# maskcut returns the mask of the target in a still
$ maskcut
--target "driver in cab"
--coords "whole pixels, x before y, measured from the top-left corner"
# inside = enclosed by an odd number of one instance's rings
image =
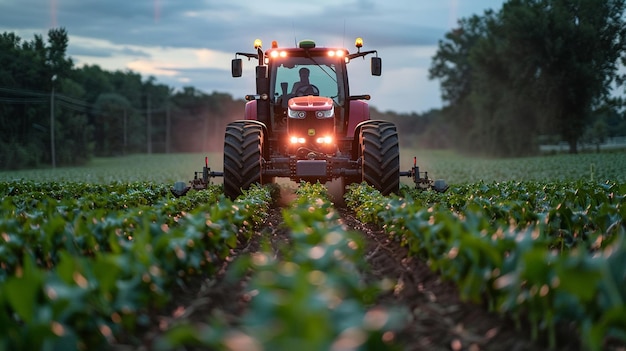
[[[290,93],[295,95],[299,88],[301,91],[312,84],[310,83],[309,79],[310,71],[308,68],[304,67],[299,70],[300,81],[295,82]]]
[[[315,85],[311,84],[309,79],[310,73],[310,69],[305,67],[301,67],[298,72],[300,77],[299,81],[294,82],[290,93],[287,95],[288,83],[283,81],[281,84],[282,96],[277,98],[277,106],[283,109],[282,115],[286,114],[287,107],[289,99],[293,97],[299,96],[303,96],[312,95],[319,96],[319,89]]]

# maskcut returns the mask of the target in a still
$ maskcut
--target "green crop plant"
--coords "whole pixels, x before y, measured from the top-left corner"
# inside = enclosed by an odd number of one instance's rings
[[[520,318],[527,315],[532,327],[532,338],[537,339],[539,331],[546,330],[551,348],[556,346],[555,327],[558,322],[575,322],[582,334],[582,341],[592,350],[600,350],[607,336],[626,340],[626,292],[625,288],[626,226],[624,219],[626,212],[626,185],[617,183],[597,183],[577,181],[545,184],[533,182],[479,183],[454,187],[445,194],[434,195],[422,192],[404,191],[405,199],[394,196],[384,197],[365,185],[352,186],[346,196],[346,202],[362,220],[377,223],[408,247],[411,253],[426,260],[432,269],[456,283],[463,298],[478,302],[484,300],[493,309]]]
[[[258,211],[270,206],[270,192],[255,186],[233,202],[223,196],[219,187],[214,186],[181,199],[174,198],[164,186],[119,183],[107,185],[63,184],[41,184],[22,182],[0,183],[0,191],[4,192],[0,222],[0,316],[0,349],[105,349],[121,335],[132,338],[133,332],[149,326],[149,310],[162,307],[169,301],[171,288],[196,274],[213,274],[239,240],[248,241],[250,230],[262,220]],[[140,340],[127,340],[132,344]]]

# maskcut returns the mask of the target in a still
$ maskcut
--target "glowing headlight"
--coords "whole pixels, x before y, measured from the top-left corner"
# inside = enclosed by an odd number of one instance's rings
[[[316,112],[316,116],[318,119],[331,118],[334,116],[334,110],[332,109],[329,110],[319,111]]]
[[[292,136],[290,139],[290,142],[293,144],[304,144],[306,141],[306,139],[301,137]]]
[[[281,58],[287,57],[287,53],[286,51],[282,51],[274,50],[275,51],[271,51],[270,54],[271,57],[274,58],[283,57]]]
[[[344,57],[345,55],[345,51],[340,49],[341,50],[332,50],[328,51],[328,56],[331,57]]]
[[[288,109],[288,117],[293,118],[299,119],[303,119],[306,117],[306,113],[305,111],[301,111]]]
[[[321,137],[316,139],[316,142],[319,144],[332,144],[333,140],[333,138],[329,136],[324,136],[326,137]]]

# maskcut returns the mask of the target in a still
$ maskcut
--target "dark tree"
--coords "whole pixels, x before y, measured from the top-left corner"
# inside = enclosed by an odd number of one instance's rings
[[[460,27],[446,34],[446,40],[441,42],[431,68],[431,78],[442,79],[443,98],[450,103],[447,113],[455,122],[458,131],[463,131],[466,139],[474,142],[477,150],[490,154],[517,155],[532,152],[533,140],[541,133],[557,133],[568,142],[572,153],[577,153],[577,144],[585,129],[593,123],[594,110],[607,103],[613,83],[621,83],[617,65],[623,60],[626,43],[626,28],[624,20],[624,0],[508,0],[499,12],[460,21]],[[470,32],[473,40],[463,39]]]

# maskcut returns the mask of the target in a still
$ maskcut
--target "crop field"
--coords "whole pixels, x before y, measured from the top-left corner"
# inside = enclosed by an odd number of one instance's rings
[[[0,181],[13,181],[22,179],[40,182],[84,182],[98,184],[105,184],[115,182],[138,182],[142,181],[160,184],[168,184],[178,181],[186,181],[192,178],[194,171],[201,171],[204,164],[204,159],[206,155],[211,166],[221,170],[222,164],[222,154],[211,154],[207,155],[201,154],[158,154],[156,155],[133,155],[124,157],[104,158],[96,158],[84,167],[62,167],[54,169],[41,169],[0,172]]]
[[[188,180],[203,167],[204,155],[161,155],[98,159],[85,167],[0,173],[0,350],[347,350],[626,350],[626,153],[563,155],[501,160],[466,158],[446,152],[415,152],[421,169],[452,184],[446,194],[414,190],[405,179],[399,195],[383,196],[365,183],[348,186],[342,206],[333,202],[327,188],[319,184],[255,186],[233,201],[224,197],[220,179],[204,191],[190,191],[186,197],[174,198],[168,190],[174,181]],[[401,170],[411,168],[413,150],[402,150]],[[213,170],[221,170],[221,155],[208,156]]]
[[[549,182],[559,180],[574,180],[587,179],[593,181],[626,181],[626,152],[613,152],[598,154],[589,153],[576,155],[562,154],[550,156],[506,159],[469,158],[447,151],[440,151],[401,149],[401,170],[409,170],[413,163],[413,157],[417,156],[417,163],[422,171],[428,171],[431,178],[442,178],[452,184],[474,183],[479,181],[490,182],[515,181],[534,181]],[[222,170],[222,153],[207,154],[135,155],[113,158],[97,158],[85,167],[65,167],[54,169],[43,169],[0,172],[0,181],[10,181],[22,179],[43,182],[79,182],[100,183],[145,181],[159,183],[171,183],[181,180],[187,181],[193,176],[193,171],[201,171],[206,155],[210,167],[214,170]],[[410,178],[402,179],[403,183],[410,184]],[[221,183],[221,179],[215,179],[215,183]]]

